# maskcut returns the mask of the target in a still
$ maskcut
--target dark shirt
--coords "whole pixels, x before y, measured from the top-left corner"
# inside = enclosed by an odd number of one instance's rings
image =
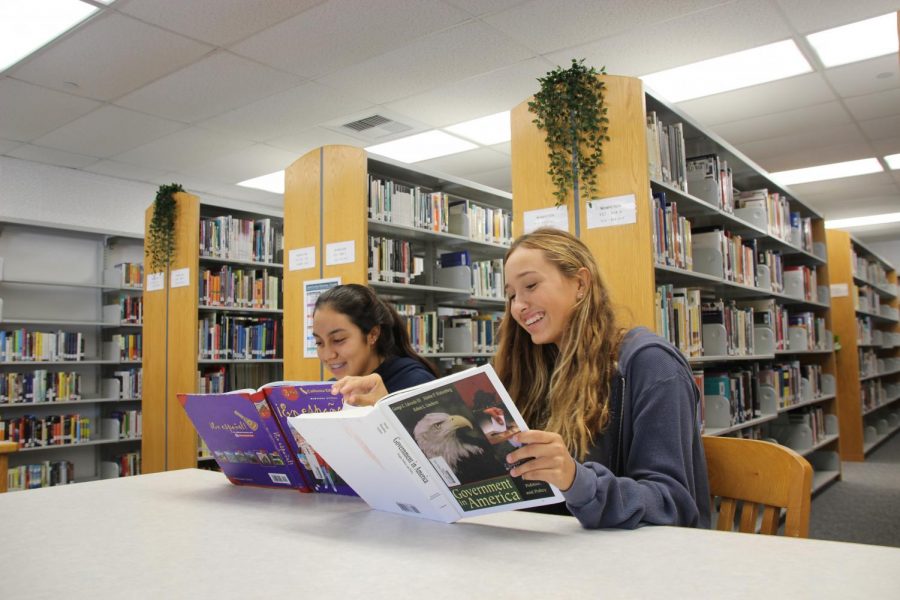
[[[385,360],[374,372],[380,375],[386,389],[390,393],[434,380],[436,377],[420,361],[407,357],[392,357]]]

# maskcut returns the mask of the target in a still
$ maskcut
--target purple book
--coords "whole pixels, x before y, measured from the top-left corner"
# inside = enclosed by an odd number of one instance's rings
[[[274,382],[255,390],[248,389],[216,394],[178,394],[179,399],[192,423],[226,476],[235,484],[293,488],[303,492],[317,492],[356,495],[353,491],[287,422],[288,417],[304,414],[338,411],[342,409],[342,397],[330,394],[331,383],[311,382]]]

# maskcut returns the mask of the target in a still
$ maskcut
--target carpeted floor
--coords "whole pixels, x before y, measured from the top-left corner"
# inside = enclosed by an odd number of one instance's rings
[[[900,433],[896,433],[868,456],[865,462],[842,462],[842,478],[812,498],[809,538],[900,547]]]

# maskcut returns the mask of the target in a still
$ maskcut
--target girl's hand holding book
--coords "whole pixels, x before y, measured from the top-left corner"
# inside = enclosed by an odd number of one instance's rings
[[[507,462],[517,465],[509,472],[513,477],[521,476],[527,480],[537,480],[546,482],[554,485],[562,491],[568,490],[574,481],[576,471],[575,463],[559,434],[538,430],[521,431],[512,440],[525,445],[520,448],[508,454],[506,458]]]
[[[343,396],[343,401],[352,406],[370,406],[375,404],[377,400],[388,394],[387,390],[380,375],[376,373],[363,376],[345,376],[334,383],[331,390],[332,394],[339,394]]]

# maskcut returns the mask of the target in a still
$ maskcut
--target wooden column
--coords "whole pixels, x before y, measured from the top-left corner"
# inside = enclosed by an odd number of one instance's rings
[[[588,229],[586,203],[588,199],[583,196],[577,208],[570,195],[566,203],[570,233],[575,234],[575,210],[579,211],[580,237],[590,249],[598,262],[623,326],[643,325],[653,329],[655,285],[649,204],[650,198],[644,93],[640,79],[618,76],[600,76],[606,85],[605,91],[610,140],[603,145],[604,164],[599,167],[597,199],[626,195],[634,195],[638,220],[634,224]],[[523,232],[524,212],[555,206],[554,186],[547,174],[549,162],[543,133],[533,124],[534,114],[529,112],[526,100],[514,108],[511,113],[514,232],[518,236]]]
[[[0,493],[6,493],[8,490],[8,455],[18,450],[18,443],[7,441],[0,441]]]

